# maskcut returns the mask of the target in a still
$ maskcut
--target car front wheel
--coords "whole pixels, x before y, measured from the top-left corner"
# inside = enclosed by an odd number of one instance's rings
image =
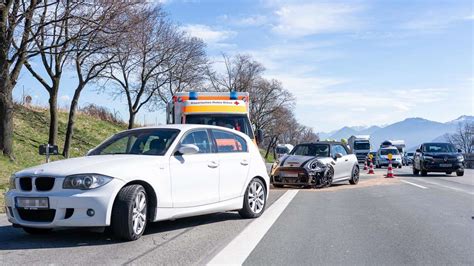
[[[419,170],[415,168],[414,164],[412,170],[413,168],[413,175],[418,175],[419,174]]]
[[[266,203],[266,188],[263,182],[258,178],[253,178],[249,184],[246,190],[244,197],[243,208],[238,213],[244,218],[256,218],[262,215],[265,209]]]
[[[463,176],[464,175],[464,171],[459,171],[455,173],[457,174],[455,175],[459,176]]]
[[[111,226],[112,226],[112,230],[115,236],[121,239],[130,241],[135,240],[141,237],[145,229],[147,222],[147,195],[145,189],[140,185],[130,185],[121,189],[116,198],[113,206]]]
[[[354,166],[352,170],[351,179],[350,178],[349,182],[351,185],[356,185],[358,183],[359,179],[359,168],[356,166]]]

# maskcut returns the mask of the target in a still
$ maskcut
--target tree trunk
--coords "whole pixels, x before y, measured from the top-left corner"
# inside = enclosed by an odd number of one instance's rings
[[[275,142],[276,136],[272,136],[272,138],[270,140],[266,150],[265,159],[267,159],[270,151],[270,149],[273,145],[274,140]]]
[[[129,114],[129,120],[128,129],[132,129],[134,126],[135,117],[136,113],[132,111]]]
[[[83,88],[83,87],[84,86],[80,85],[76,89],[72,100],[69,113],[68,122],[64,145],[63,154],[64,157],[69,158],[70,154],[69,153],[70,147],[72,142],[75,118],[76,113],[80,95]]]
[[[50,93],[49,105],[50,119],[49,134],[49,138],[48,143],[51,145],[55,145],[57,141],[58,128],[58,124],[57,103],[57,90],[53,89]]]
[[[12,88],[12,84],[7,80],[0,80],[0,142],[0,155],[1,153],[13,159],[13,109]]]

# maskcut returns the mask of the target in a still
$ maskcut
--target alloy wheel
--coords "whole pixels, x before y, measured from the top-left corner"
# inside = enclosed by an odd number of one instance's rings
[[[146,194],[142,191],[140,191],[136,196],[133,204],[132,213],[133,230],[136,235],[137,235],[141,234],[145,227],[146,223],[147,213]]]
[[[261,183],[255,181],[249,186],[248,191],[248,202],[249,206],[252,211],[253,212],[257,214],[261,212],[262,212],[263,209],[265,205],[265,197],[264,188]]]

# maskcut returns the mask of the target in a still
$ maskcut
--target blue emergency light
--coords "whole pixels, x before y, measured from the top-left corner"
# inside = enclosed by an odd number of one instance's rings
[[[198,100],[198,96],[197,92],[193,91],[191,92],[189,92],[189,99],[192,100]]]
[[[238,96],[236,91],[231,91],[230,94],[230,100],[238,100]]]

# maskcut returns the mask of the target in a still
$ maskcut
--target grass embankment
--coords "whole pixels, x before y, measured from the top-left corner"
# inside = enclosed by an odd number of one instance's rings
[[[14,152],[15,160],[11,161],[4,157],[0,156],[0,212],[4,212],[4,193],[8,188],[8,180],[12,173],[22,169],[44,163],[46,157],[38,155],[38,146],[47,143],[48,139],[49,117],[49,113],[47,109],[35,108],[28,108],[21,106],[16,106],[14,114]],[[72,142],[71,157],[83,156],[87,151],[94,147],[108,137],[122,130],[126,129],[126,125],[101,120],[95,117],[79,113],[76,119],[74,137]],[[67,125],[68,112],[59,112],[58,135],[58,143],[61,153]],[[63,156],[52,156],[51,160],[58,160],[63,159]]]

